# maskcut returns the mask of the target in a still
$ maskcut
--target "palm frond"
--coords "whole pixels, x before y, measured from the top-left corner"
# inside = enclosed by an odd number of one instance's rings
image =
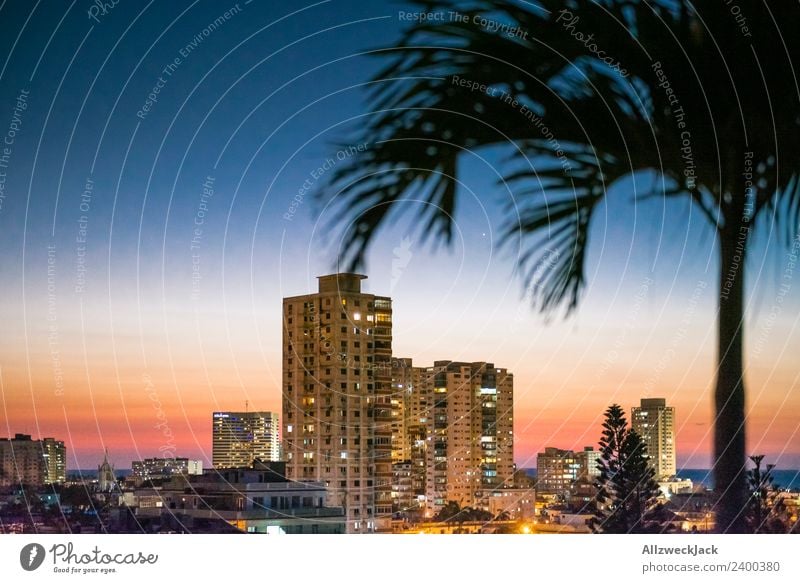
[[[463,152],[490,146],[507,146],[511,169],[503,173],[520,213],[508,222],[505,243],[519,236],[521,273],[527,286],[535,286],[535,304],[547,313],[565,301],[568,313],[576,306],[585,283],[586,246],[593,213],[613,182],[640,170],[653,170],[670,186],[660,196],[689,196],[715,230],[722,230],[741,220],[748,201],[741,172],[746,156],[753,158],[755,215],[771,216],[788,242],[800,233],[800,187],[800,89],[792,64],[800,61],[800,44],[789,29],[800,20],[800,4],[781,6],[778,20],[763,0],[739,0],[752,25],[751,39],[744,36],[729,13],[711,0],[644,0],[541,0],[533,3],[508,0],[417,0],[420,11],[458,12],[465,18],[411,25],[397,44],[375,53],[388,62],[376,77],[369,100],[374,110],[352,141],[369,143],[368,149],[334,171],[324,197],[333,196],[330,227],[345,225],[342,259],[349,270],[363,264],[368,247],[382,226],[411,207],[403,202],[416,198],[421,232],[433,240],[450,242],[458,197],[456,165]],[[510,35],[474,23],[482,18],[519,27],[525,34]],[[540,270],[543,248],[558,249],[558,257],[548,269]],[[592,47],[624,65],[625,74],[601,60]]]

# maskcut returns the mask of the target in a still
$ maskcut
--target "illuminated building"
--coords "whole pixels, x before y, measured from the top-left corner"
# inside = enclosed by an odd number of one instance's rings
[[[411,512],[416,510],[419,506],[419,500],[417,492],[415,490],[413,465],[409,461],[393,463],[392,498],[393,512]]]
[[[414,367],[410,358],[392,359],[392,458],[394,462],[395,472],[393,483],[393,511],[398,512],[406,512],[424,506],[427,478],[426,473],[430,412],[433,394],[432,372],[422,367]],[[402,478],[407,484],[399,484]]]
[[[132,472],[135,477],[144,479],[163,478],[167,478],[177,474],[194,475],[199,475],[203,473],[203,465],[201,460],[190,460],[187,458],[171,458],[146,458],[140,461],[136,461],[132,462]]]
[[[0,486],[30,485],[35,486],[54,483],[63,483],[65,479],[65,464],[66,452],[64,442],[49,438],[41,440],[33,440],[30,435],[16,434],[13,438],[0,438]]]
[[[654,469],[656,480],[662,481],[670,478],[676,474],[675,414],[675,409],[666,405],[665,398],[647,398],[641,400],[640,406],[632,408],[632,427],[642,438],[646,446],[649,465]]]
[[[212,450],[212,463],[215,468],[250,467],[254,461],[278,461],[280,457],[279,424],[277,413],[257,411],[255,412],[214,412],[212,417],[213,421]]]
[[[199,475],[177,474],[157,488],[142,488],[125,493],[123,497],[127,504],[137,509],[136,517],[141,521],[159,520],[163,523],[175,519],[184,526],[199,520],[222,520],[246,533],[278,534],[335,534],[344,532],[344,516],[341,508],[327,506],[327,491],[322,483],[289,481],[275,469],[278,464],[263,464],[267,469],[249,468],[224,469]]]
[[[327,487],[331,505],[345,508],[348,533],[391,532],[392,492],[392,405],[391,400],[392,300],[388,297],[362,293],[361,288],[365,275],[341,273],[319,277],[318,293],[283,298],[283,434],[288,476],[290,480],[322,482]]]
[[[53,438],[45,438],[40,441],[46,469],[46,474],[45,483],[49,484],[56,483],[63,483],[66,479],[66,451],[64,442],[56,440]]]
[[[552,447],[546,447],[544,452],[537,454],[537,493],[555,494],[567,499],[570,495],[570,488],[580,475],[581,463],[575,452]]]
[[[579,469],[578,478],[582,478],[590,482],[599,477],[600,471],[597,464],[601,457],[601,452],[598,450],[594,450],[593,446],[587,446],[581,451],[576,452],[575,457],[577,458],[579,465]]]
[[[449,500],[464,506],[476,506],[497,489],[511,486],[513,482],[513,375],[486,362],[465,363],[444,360],[435,362],[433,367],[413,367],[410,359],[394,359],[393,364],[393,383],[396,403],[402,404],[402,431],[394,442],[394,458],[410,462],[416,486],[414,492],[419,500],[424,496],[427,517],[433,517]]]
[[[533,520],[535,517],[535,491],[531,488],[521,488],[511,487],[511,488],[495,490],[492,494],[487,497],[487,510],[494,516],[499,516],[504,513],[509,520]]]

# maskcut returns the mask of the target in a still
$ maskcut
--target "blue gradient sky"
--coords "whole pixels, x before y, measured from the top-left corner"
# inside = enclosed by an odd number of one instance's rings
[[[0,133],[6,134],[20,90],[31,92],[12,146],[0,213],[0,271],[2,286],[0,353],[0,433],[28,432],[67,439],[70,467],[97,465],[106,446],[119,468],[173,440],[178,454],[208,459],[212,410],[242,408],[280,410],[280,300],[315,289],[317,275],[333,271],[338,238],[324,227],[327,214],[308,194],[289,221],[283,218],[306,179],[315,193],[325,182],[311,176],[368,111],[363,86],[382,62],[362,53],[396,39],[402,27],[396,4],[340,1],[284,4],[253,0],[182,57],[180,51],[233,4],[217,2],[122,2],[94,23],[86,14],[91,2],[6,2],[1,9]],[[383,231],[369,258],[367,290],[394,297],[395,353],[426,365],[437,359],[489,360],[516,373],[516,462],[529,467],[543,446],[576,447],[597,443],[602,409],[615,400],[628,409],[642,396],[663,396],[677,406],[679,463],[698,468],[709,464],[712,384],[714,371],[716,266],[712,239],[699,214],[682,201],[633,203],[634,190],[650,187],[650,176],[614,188],[593,227],[588,292],[578,315],[548,324],[524,305],[522,284],[514,274],[515,247],[496,248],[509,193],[495,185],[503,150],[495,149],[466,155],[460,167],[463,190],[453,247],[435,250],[424,244],[410,214]],[[771,244],[767,224],[750,256],[748,325],[749,447],[785,468],[800,465],[800,402],[796,354],[800,341],[797,285],[778,303],[778,280],[787,268],[786,252]],[[137,116],[167,63],[182,58],[144,119]],[[80,216],[86,216],[86,284],[76,292]],[[208,176],[214,179],[196,251],[190,247]],[[54,247],[53,300],[48,305],[48,249]],[[88,209],[81,199],[88,177],[94,185]],[[155,424],[166,417],[170,434]],[[144,390],[150,378],[157,398]]]

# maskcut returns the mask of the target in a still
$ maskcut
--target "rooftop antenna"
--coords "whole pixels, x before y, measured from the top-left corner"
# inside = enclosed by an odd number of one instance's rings
[[[247,399],[245,402],[245,412],[247,413],[249,410],[249,403]]]

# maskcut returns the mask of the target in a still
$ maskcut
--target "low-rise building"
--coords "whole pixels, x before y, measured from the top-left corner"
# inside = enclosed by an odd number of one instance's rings
[[[676,494],[689,494],[693,492],[694,488],[693,482],[687,478],[671,478],[673,479],[659,481],[658,484],[662,494],[666,499]]]
[[[591,533],[591,525],[594,515],[589,513],[576,513],[567,509],[555,508],[548,510],[543,524],[538,524],[538,529],[543,532],[582,533]]]
[[[531,488],[511,488],[498,489],[494,490],[486,496],[486,508],[495,518],[504,515],[509,520],[533,520],[535,516],[535,509],[536,497],[535,490]]]
[[[304,482],[288,481],[281,475],[269,469],[227,469],[219,472],[211,471],[199,476],[179,474],[157,486],[135,490],[132,495],[124,494],[121,502],[135,506],[135,517],[151,520],[160,515],[170,515],[170,521],[186,522],[222,520],[242,532],[274,534],[305,533],[343,533],[345,529],[344,510],[340,507],[326,507],[327,492],[324,484],[317,482]]]
[[[594,481],[581,477],[570,486],[570,492],[568,500],[569,506],[579,513],[590,511],[595,508],[595,503],[598,490]]]
[[[713,532],[716,526],[716,515],[715,511],[718,501],[718,495],[711,491],[695,491],[690,493],[681,493],[670,496],[665,504],[665,508],[674,514],[676,521],[680,522],[680,530],[687,532]]]
[[[175,475],[181,474],[188,475],[201,475],[203,472],[203,465],[202,460],[191,460],[187,458],[181,458],[172,457],[168,458],[146,458],[140,461],[136,461],[132,462],[132,473],[135,477],[143,479],[160,479],[169,478]]]

